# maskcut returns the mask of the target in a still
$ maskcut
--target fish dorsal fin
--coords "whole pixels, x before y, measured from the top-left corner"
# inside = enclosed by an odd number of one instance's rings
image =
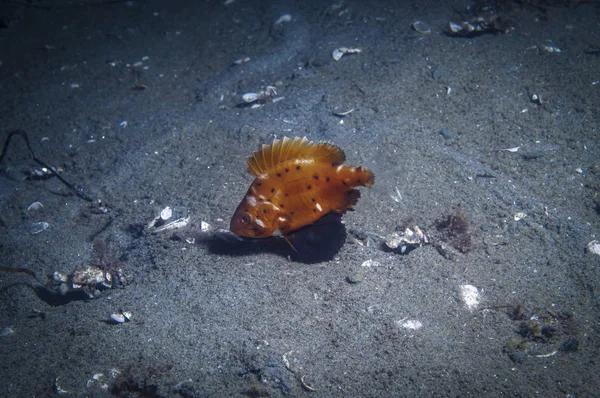
[[[315,143],[305,138],[296,137],[292,139],[285,137],[281,140],[275,139],[272,145],[263,145],[261,150],[254,152],[252,156],[247,158],[248,168],[249,173],[256,176],[267,172],[273,167],[289,160],[302,159],[312,159],[316,161],[322,161],[334,164],[342,164],[345,160],[345,154],[340,148],[333,144],[328,142],[323,142]]]

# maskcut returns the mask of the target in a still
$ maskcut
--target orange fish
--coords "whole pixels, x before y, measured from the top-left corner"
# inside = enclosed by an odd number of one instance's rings
[[[262,150],[254,152],[252,157],[247,158],[248,172],[256,177],[233,215],[230,225],[231,232],[244,237],[261,238],[288,234],[302,227],[313,223],[330,212],[344,213],[357,203],[361,193],[354,187],[361,186],[371,187],[374,182],[374,175],[366,166],[354,167],[343,165],[346,156],[339,147],[327,142],[314,143],[305,138],[291,138],[286,137],[281,140],[275,140],[272,145],[263,145]]]

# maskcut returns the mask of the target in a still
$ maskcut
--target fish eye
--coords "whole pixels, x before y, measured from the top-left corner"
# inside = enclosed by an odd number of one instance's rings
[[[241,217],[240,222],[245,225],[249,224],[251,220],[250,221],[250,217],[246,215],[245,215]]]

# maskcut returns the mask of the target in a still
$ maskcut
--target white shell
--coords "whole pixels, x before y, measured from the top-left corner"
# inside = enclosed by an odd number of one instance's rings
[[[420,321],[405,318],[399,321],[397,321],[398,327],[399,326],[406,329],[412,330],[416,330],[420,329],[423,325]]]
[[[207,232],[211,229],[211,225],[206,222],[202,221],[201,220],[200,226],[200,230],[203,232]]]
[[[254,93],[247,93],[242,96],[242,97],[245,102],[249,103],[258,100],[258,94]]]
[[[34,210],[38,210],[44,207],[42,203],[38,201],[37,201],[30,204],[27,209],[28,212]]]
[[[364,261],[361,265],[361,267],[365,267],[369,268],[373,267],[377,267],[381,266],[381,263],[378,262],[371,259]]]
[[[131,311],[123,311],[122,314],[127,321],[130,321],[132,317],[132,315],[133,315]]]
[[[160,217],[164,222],[172,217],[172,209],[168,206],[162,210],[160,214]]]
[[[460,293],[462,301],[466,304],[467,309],[472,310],[476,309],[478,307],[480,300],[480,295],[478,289],[472,285],[466,284],[460,286]]]
[[[332,58],[336,61],[340,61],[338,60],[341,59],[343,55],[348,54],[353,54],[362,52],[362,50],[358,48],[353,48],[341,47],[333,50],[332,54]]]
[[[36,234],[40,233],[49,228],[49,224],[46,222],[34,222],[36,223],[32,223],[29,229],[29,232],[32,234]]]
[[[454,33],[458,33],[459,32],[463,29],[462,25],[456,24],[458,23],[450,22],[449,23],[449,30]]]
[[[169,223],[156,228],[151,232],[155,233],[172,229],[176,229],[184,227],[189,223],[190,217],[186,217],[188,218],[180,218]]]
[[[598,240],[593,240],[588,243],[586,247],[586,251],[593,254],[600,255],[600,242],[596,241]]]
[[[55,271],[52,276],[52,279],[56,282],[60,282],[64,283],[68,281],[68,275],[58,271]]]
[[[279,17],[279,19],[275,22],[275,26],[276,25],[280,24],[284,22],[289,22],[293,19],[292,18],[290,14],[284,14]]]
[[[527,214],[523,212],[519,212],[515,214],[513,218],[515,222],[516,221],[519,221],[524,218],[527,217]]]
[[[418,20],[414,22],[413,22],[411,26],[414,30],[418,32],[418,33],[425,34],[431,33],[431,29],[429,27],[425,22]]]
[[[125,316],[122,314],[111,314],[110,317],[114,322],[119,323],[124,323],[125,321]]]

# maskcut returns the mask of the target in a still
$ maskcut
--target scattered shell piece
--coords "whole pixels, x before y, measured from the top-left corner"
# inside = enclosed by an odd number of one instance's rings
[[[412,28],[419,33],[423,34],[427,34],[431,33],[431,30],[428,25],[425,22],[418,20],[414,22],[411,25]]]
[[[429,239],[425,234],[418,226],[414,225],[414,226],[405,228],[404,232],[395,232],[389,235],[385,239],[385,243],[388,248],[394,250],[400,248],[400,252],[401,254],[429,243]]]
[[[285,22],[289,22],[293,19],[292,18],[290,14],[284,14],[279,17],[279,18],[275,23],[275,25],[278,25]]]
[[[589,242],[586,247],[586,251],[593,254],[600,255],[600,242],[596,240],[593,240]]]
[[[156,233],[168,230],[181,228],[187,226],[189,222],[190,218],[189,216],[185,218],[180,218],[162,226],[154,228],[152,232]]]
[[[559,352],[556,350],[546,354],[532,354],[531,356],[539,358],[546,358],[551,357],[557,354]]]
[[[69,393],[69,391],[64,389],[60,387],[58,383],[59,377],[56,377],[54,381],[54,388],[57,394],[61,394],[60,395]]]
[[[580,174],[583,174],[583,169],[579,168],[576,168],[575,171]]]
[[[346,116],[353,112],[355,109],[353,108],[349,110],[344,112],[333,112],[333,115],[337,116],[342,117]]]
[[[195,238],[193,237],[189,237],[185,239],[188,244],[194,244],[195,242]]]
[[[265,89],[257,93],[247,93],[243,94],[242,98],[244,102],[252,104],[251,108],[254,109],[263,106],[265,103],[270,102],[275,103],[285,98],[277,95],[276,87],[272,86],[267,86]]]
[[[361,265],[361,267],[371,268],[372,267],[377,267],[381,266],[381,263],[378,262],[371,259],[364,261]]]
[[[8,327],[6,327],[1,330],[0,331],[0,337],[5,337],[14,334],[14,327],[12,326]]]
[[[524,218],[527,217],[527,214],[523,212],[517,212],[513,217],[514,221],[519,221]]]
[[[295,373],[296,369],[294,367],[293,368],[288,357],[296,352],[295,350],[292,350],[287,352],[282,355],[282,360],[284,364],[284,365],[290,372]]]
[[[166,221],[172,217],[172,209],[168,206],[161,211],[160,215],[160,219],[164,221]]]
[[[30,204],[27,209],[27,212],[35,210],[38,210],[44,207],[42,203],[37,201]]]
[[[124,128],[127,127],[128,123],[126,120],[124,120],[118,124],[120,125],[120,126]]]
[[[535,94],[532,94],[531,99],[532,102],[537,104],[542,106],[543,102],[541,95],[537,94],[533,93]]]
[[[212,227],[211,226],[210,224],[204,221],[201,221],[200,225],[200,229],[202,232],[206,232],[210,231]]]
[[[52,279],[56,282],[65,283],[68,281],[69,277],[67,274],[57,271],[55,271],[52,276]]]
[[[333,50],[332,54],[332,58],[336,61],[339,61],[342,57],[343,56],[347,54],[355,54],[360,53],[363,51],[359,48],[353,48],[341,47]]]
[[[420,329],[423,325],[420,321],[406,318],[403,319],[397,322],[398,326],[399,326],[403,328],[412,330],[416,330]]]
[[[114,313],[116,314],[111,314],[110,317],[115,323],[123,323],[125,322],[125,318],[123,314],[118,314]]]
[[[30,225],[29,232],[32,234],[36,234],[40,233],[49,228],[50,225],[46,222],[35,222]]]
[[[467,307],[471,311],[476,309],[479,304],[480,300],[480,295],[478,290],[474,285],[465,284],[460,286],[460,290],[461,298]]]
[[[121,373],[122,372],[117,369],[113,368],[109,370],[109,375],[112,379],[116,379]]]
[[[306,376],[307,375],[303,375],[300,377],[300,381],[302,386],[306,391],[313,392],[317,391],[317,389],[308,384],[305,380]]]
[[[250,57],[241,57],[243,58],[236,59],[233,63],[237,65],[241,65],[242,64],[250,61]]]
[[[552,45],[543,45],[542,48],[546,51],[550,53],[561,53],[562,51],[562,49],[556,46]]]
[[[507,151],[513,153],[514,153],[520,150],[520,146],[515,147],[502,149],[503,151]]]
[[[130,321],[132,317],[132,312],[130,311],[120,311],[122,312],[110,314],[110,318],[116,323],[123,323],[127,321]]]

